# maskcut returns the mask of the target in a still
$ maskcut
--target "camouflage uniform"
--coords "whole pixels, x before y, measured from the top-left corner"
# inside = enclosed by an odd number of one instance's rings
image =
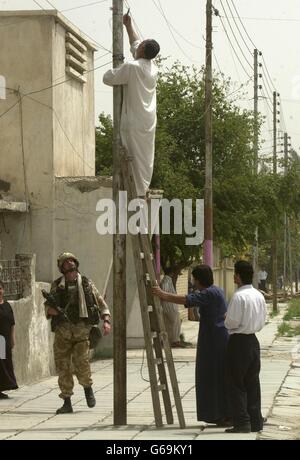
[[[51,287],[51,293],[57,301],[57,306],[65,313],[58,316],[51,317],[52,324],[52,331],[55,332],[54,345],[54,356],[56,368],[58,375],[58,383],[61,391],[60,397],[64,399],[71,397],[74,385],[73,374],[75,374],[80,384],[84,387],[90,387],[92,384],[91,372],[89,360],[89,334],[93,323],[90,316],[92,308],[96,307],[102,317],[110,314],[107,304],[99,293],[92,281],[82,276],[85,297],[89,316],[89,318],[79,318],[79,300],[77,282],[71,283],[64,282],[64,277],[61,277],[54,281]],[[45,302],[46,310],[50,305]],[[46,313],[47,319],[51,318]]]

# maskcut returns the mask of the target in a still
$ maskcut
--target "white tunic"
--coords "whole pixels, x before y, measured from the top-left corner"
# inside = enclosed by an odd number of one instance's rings
[[[262,329],[265,323],[267,310],[266,309],[266,305],[264,297],[260,292],[251,285],[244,285],[235,292],[229,304],[226,316],[225,323],[226,328],[229,330],[229,334],[254,334]]]
[[[155,133],[157,119],[156,114],[156,86],[158,70],[153,61],[145,59],[140,59],[124,63],[119,68],[108,70],[103,77],[103,81],[107,86],[124,85],[122,113],[121,118],[121,136],[122,142],[128,153],[133,159],[134,176],[136,184],[138,196],[145,196],[150,184],[153,172],[154,161]],[[135,41],[131,47],[131,51],[134,56],[136,50],[139,45],[140,41]]]

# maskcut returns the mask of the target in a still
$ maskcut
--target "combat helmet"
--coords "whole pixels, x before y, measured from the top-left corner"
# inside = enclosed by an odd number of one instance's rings
[[[78,269],[79,265],[79,262],[75,255],[69,252],[63,252],[58,256],[57,263],[59,271],[62,273],[62,267],[64,263],[67,259],[73,259],[75,262]]]

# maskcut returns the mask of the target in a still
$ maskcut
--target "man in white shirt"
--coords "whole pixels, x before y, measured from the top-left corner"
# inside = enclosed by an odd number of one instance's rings
[[[266,292],[267,292],[266,283],[268,275],[268,273],[263,269],[259,271],[257,275],[258,281],[258,288],[263,291]]]
[[[225,325],[229,332],[230,336],[228,344],[227,357],[227,364],[229,391],[233,423],[233,428],[225,430],[228,432],[235,433],[256,432],[262,430],[263,426],[263,420],[261,412],[261,396],[259,376],[260,370],[260,346],[255,334],[262,329],[265,323],[266,315],[266,305],[263,295],[256,289],[252,286],[253,274],[253,267],[249,262],[243,261],[239,261],[235,263],[234,272],[234,280],[238,287],[230,302],[226,316]]]
[[[123,18],[123,22],[127,30],[132,53],[135,60],[127,62],[115,69],[108,70],[103,77],[103,82],[107,85],[111,86],[118,85],[124,85],[123,90],[123,102],[121,120],[121,140],[128,153],[129,157],[133,158],[134,177],[137,190],[137,195],[144,198],[147,194],[153,173],[155,140],[155,134],[157,118],[156,113],[156,85],[158,73],[157,68],[152,60],[156,57],[160,50],[158,43],[154,40],[145,40],[141,42],[138,37],[132,26],[131,18],[127,13]]]

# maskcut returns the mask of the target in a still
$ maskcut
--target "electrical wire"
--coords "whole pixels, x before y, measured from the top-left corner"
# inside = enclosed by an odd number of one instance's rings
[[[33,1],[40,9],[45,10],[45,8],[41,5],[39,4],[37,0],[33,0]]]
[[[61,12],[67,12],[75,10],[80,9],[87,7],[92,6],[103,3],[107,2],[109,0],[101,0],[99,1],[93,2],[88,4],[80,5],[76,7],[69,8],[67,9],[61,10]]]
[[[83,163],[93,170],[95,167],[95,165],[93,165],[86,161],[86,159],[77,151],[65,130],[56,111],[53,107],[38,100],[32,97],[28,94],[24,94],[23,93],[22,98],[26,97],[36,103],[41,105],[49,109],[53,112],[58,123],[62,131],[73,150],[76,155],[83,161]]]
[[[112,53],[113,52],[98,42],[91,36],[87,33],[85,31],[84,35],[94,42],[94,43],[102,49],[110,53]],[[51,3],[47,0],[46,0],[57,12],[62,14],[64,12],[58,9]],[[40,5],[39,5],[41,9],[45,11],[45,9]],[[37,0],[32,0],[37,4],[39,4],[35,1]],[[68,10],[64,10],[65,13]]]
[[[162,7],[160,0],[158,0],[158,5],[155,0],[152,0],[153,3],[164,19],[166,23],[170,33],[174,41],[179,49],[188,60],[195,63],[199,63],[199,61],[193,59],[189,56],[187,54],[181,46],[175,36],[173,32],[172,28],[168,19]]]
[[[254,65],[250,63],[244,52],[234,31],[230,21],[227,15],[227,13],[222,0],[220,0],[221,5],[229,26],[233,36],[239,48],[242,55],[249,66],[254,72],[253,66]],[[221,16],[220,17],[221,19]]]
[[[231,48],[234,52],[241,66],[248,77],[248,78],[252,78],[249,73],[246,69],[241,60],[234,46],[233,45],[229,35],[223,21],[221,16],[219,14],[218,18],[219,17],[224,31],[226,35],[229,42]]]
[[[253,41],[246,28],[243,22],[235,5],[233,0],[231,0],[231,2],[237,15],[237,17],[241,23],[242,26],[247,36],[251,43],[254,47],[256,50],[257,48],[257,47]]]
[[[235,18],[233,17],[234,22],[237,29],[247,49],[251,55],[252,57],[253,55],[253,50],[251,50],[245,39]],[[232,15],[232,10],[231,8],[228,0],[226,0],[226,3],[229,10]]]

